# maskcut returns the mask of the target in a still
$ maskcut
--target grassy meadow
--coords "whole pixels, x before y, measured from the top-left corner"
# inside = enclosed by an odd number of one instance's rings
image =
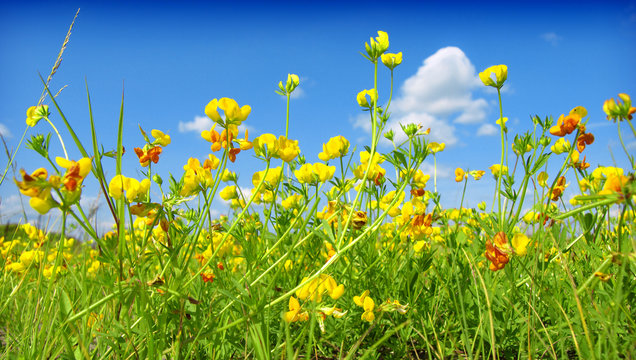
[[[27,109],[26,130],[42,122],[50,133],[29,137],[13,152],[36,151],[42,163],[21,170],[13,180],[4,170],[3,186],[14,186],[33,209],[44,215],[57,208],[62,215],[56,228],[40,228],[26,222],[5,227],[0,238],[0,357],[12,359],[210,359],[565,359],[630,359],[636,357],[635,156],[623,146],[629,167],[590,166],[585,155],[594,149],[594,134],[585,127],[589,118],[586,107],[602,107],[623,142],[621,131],[635,134],[630,95],[618,94],[547,117],[532,116],[533,130],[518,134],[508,133],[502,88],[509,75],[505,64],[485,68],[478,76],[499,104],[498,130],[501,152],[488,169],[455,169],[454,176],[462,195],[455,207],[442,207],[443,194],[437,191],[437,171],[423,173],[421,164],[444,155],[445,143],[428,141],[429,130],[417,124],[402,124],[403,137],[385,129],[391,115],[393,73],[400,70],[402,52],[390,53],[388,33],[380,32],[360,44],[360,66],[366,66],[376,86],[352,95],[371,125],[371,142],[355,148],[343,135],[326,140],[315,164],[307,161],[299,141],[289,138],[290,100],[301,79],[292,73],[278,84],[277,91],[287,102],[286,133],[255,136],[239,131],[237,126],[250,123],[250,99],[216,98],[201,106],[216,126],[200,134],[210,144],[210,152],[197,154],[162,178],[157,173],[163,153],[171,151],[171,137],[151,124],[141,124],[136,143],[123,143],[123,99],[116,149],[104,149],[90,114],[86,119],[68,119],[48,84],[57,67],[43,83],[45,91],[39,103]],[[103,234],[92,225],[90,209],[82,208],[83,181],[95,178],[108,205],[104,212],[116,223],[112,230]],[[258,157],[262,165],[251,174],[252,193],[242,192],[231,166],[246,157]],[[495,177],[491,202],[467,207],[471,186],[485,177]],[[221,200],[231,203],[230,216],[212,216],[213,202]],[[93,136],[79,139],[71,124],[90,121]],[[78,225],[87,238],[81,241],[69,236],[71,223]],[[139,158],[138,168],[122,167],[122,156]],[[60,142],[63,153],[50,153],[50,142]],[[378,78],[390,79],[390,89],[378,89]],[[67,147],[77,149],[83,157],[68,158]],[[65,128],[71,136],[63,139],[57,128]],[[104,168],[114,168],[115,176],[106,177]]]

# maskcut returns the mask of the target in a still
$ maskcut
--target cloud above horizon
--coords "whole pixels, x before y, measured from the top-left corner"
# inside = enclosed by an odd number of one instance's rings
[[[215,124],[209,117],[205,116],[195,116],[193,120],[188,122],[179,121],[178,126],[178,130],[180,133],[193,132],[200,134],[202,131],[207,130],[209,131]],[[247,128],[252,135],[254,130],[252,127],[242,124],[238,127],[239,131],[239,134],[244,132]]]
[[[541,38],[552,45],[553,46],[557,46],[562,39],[562,37],[558,35],[554,32],[549,32],[541,34]]]
[[[12,137],[12,135],[10,131],[7,127],[7,126],[1,123],[0,124],[0,135],[1,135],[6,138],[8,138]]]
[[[430,141],[444,142],[449,146],[456,144],[459,140],[456,134],[456,124],[465,125],[482,124],[486,118],[488,107],[487,101],[482,98],[475,97],[474,90],[482,86],[474,66],[462,50],[457,47],[444,47],[425,59],[415,74],[410,77],[402,84],[400,94],[393,102],[389,111],[393,114],[386,128],[395,131],[397,143],[406,138],[399,124],[417,123],[425,129],[431,127]],[[362,128],[369,132],[371,127],[367,116],[354,119],[354,127]]]

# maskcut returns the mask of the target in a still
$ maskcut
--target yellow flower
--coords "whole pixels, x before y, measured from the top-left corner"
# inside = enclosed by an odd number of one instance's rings
[[[369,290],[365,290],[360,296],[354,296],[353,299],[355,304],[362,307],[364,303],[364,299],[368,296],[370,292]]]
[[[537,180],[538,184],[543,187],[548,187],[547,184],[548,175],[547,172],[543,171],[538,175]]]
[[[396,54],[390,53],[388,53],[381,55],[381,59],[384,65],[387,67],[392,70],[396,67],[402,63],[402,52],[400,52]]]
[[[165,134],[161,131],[156,129],[151,130],[151,135],[155,138],[154,142],[164,147],[170,144],[171,143],[171,139],[169,135]]]
[[[19,273],[23,272],[26,268],[21,262],[15,262],[13,263],[12,263],[5,265],[5,269],[8,271]]]
[[[326,274],[321,274],[319,277],[315,278],[296,291],[296,294],[299,299],[303,300],[308,298],[316,303],[320,303],[322,300],[322,295],[326,293],[333,299],[336,300],[344,293],[344,285],[337,285],[336,281],[330,276]],[[306,281],[308,277],[304,277],[301,282],[301,283]]]
[[[26,123],[28,126],[33,127],[43,118],[50,116],[48,105],[39,105],[37,106],[32,106],[28,108],[26,114],[27,114]]]
[[[379,182],[386,172],[379,164],[384,163],[384,158],[376,152],[373,157],[367,179],[375,181],[377,185],[380,185]],[[368,151],[361,151],[360,156],[361,164],[354,169],[354,175],[359,179],[363,179],[366,168],[370,159],[370,155]]]
[[[523,216],[523,221],[528,224],[532,223],[538,220],[538,214],[532,211],[530,211]]]
[[[224,182],[229,182],[236,181],[237,178],[236,173],[233,172],[227,169],[225,169],[222,175],[221,180]]]
[[[373,299],[369,296],[369,290],[365,290],[360,296],[354,296],[353,300],[356,305],[363,307],[364,311],[361,317],[362,319],[368,322],[372,322],[375,318],[373,311],[375,307],[375,303]]]
[[[365,43],[365,48],[371,60],[375,62],[389,47],[389,43],[388,34],[383,31],[377,31],[378,35],[375,39],[370,37],[370,43]]]
[[[281,205],[286,209],[289,209],[300,205],[303,198],[300,194],[293,194],[288,197],[282,201]]]
[[[367,89],[369,90],[364,90],[360,91],[357,95],[357,101],[359,105],[360,106],[364,108],[371,108],[377,103],[378,95],[377,91],[374,89]],[[367,95],[369,98],[369,100],[367,100]]]
[[[59,206],[59,205],[51,196],[50,191],[44,191],[38,195],[30,198],[29,203],[31,207],[39,213],[43,215],[47,213],[52,208]]]
[[[633,118],[633,114],[636,112],[636,108],[631,106],[631,99],[629,95],[624,93],[618,94],[619,99],[615,100],[613,99],[609,99],[604,102],[603,109],[607,116],[607,120],[612,120],[615,122],[616,120],[621,121],[625,119],[630,120]]]
[[[458,167],[458,168],[455,169],[455,181],[458,182],[462,182],[467,176],[467,174],[465,174],[464,170]]]
[[[469,172],[469,174],[476,180],[480,180],[483,176],[485,173],[485,171],[481,170],[474,170]]]
[[[219,194],[222,199],[228,201],[234,199],[238,199],[238,195],[237,190],[235,185],[231,185],[233,186],[226,186]]]
[[[298,170],[294,171],[294,173],[301,184],[302,183],[313,183],[313,165],[307,163],[303,165]]]
[[[276,142],[276,136],[270,133],[266,133],[254,139],[253,143],[254,151],[257,156],[261,156],[266,158],[270,158]]]
[[[581,190],[581,192],[585,192],[589,190],[590,186],[590,182],[586,179],[584,178],[579,181],[579,186]]]
[[[552,152],[556,154],[560,154],[562,153],[569,152],[571,145],[569,141],[562,137],[561,136],[551,148]]]
[[[505,175],[508,174],[508,170],[507,166],[503,166],[503,167],[499,164],[495,164],[488,168],[491,170],[492,175],[496,178],[502,173]]]
[[[299,83],[299,79],[298,75],[294,74],[288,74],[287,80],[285,85],[284,86],[282,81],[279,82],[279,88],[283,94],[289,94],[293,92],[296,87],[298,87]]]
[[[285,321],[289,322],[300,321],[308,321],[309,317],[308,313],[305,311],[301,313],[301,308],[300,304],[297,299],[293,296],[291,296],[288,303],[289,311],[285,313],[284,317]]]
[[[277,168],[272,168],[268,171],[263,184],[267,187],[272,187],[277,185],[282,175],[282,167],[275,167]],[[255,172],[252,177],[252,183],[256,188],[265,174],[265,169],[264,171]]]
[[[292,140],[288,139],[284,136],[279,136],[279,137],[275,144],[274,149],[274,156],[288,163],[292,161],[299,155],[300,151],[297,140]]]
[[[21,181],[14,180],[20,191],[23,195],[31,197],[38,195],[45,190],[50,188],[51,184],[47,180],[48,174],[47,170],[43,168],[40,168],[35,170],[31,175],[27,174],[22,168],[20,171],[23,180]]]
[[[620,202],[624,198],[623,189],[630,181],[630,178],[626,176],[615,174],[617,173],[609,173],[602,190],[598,193],[602,195],[618,193],[620,197]]]
[[[479,73],[479,77],[485,86],[489,86],[496,87],[500,90],[507,78],[508,69],[506,65],[496,65],[490,67]],[[495,74],[495,79],[491,78],[493,73]]]
[[[249,105],[245,105],[239,108],[237,102],[233,99],[224,97],[219,100],[214,99],[206,105],[205,110],[206,115],[215,122],[225,127],[231,125],[241,125],[242,122],[246,120],[251,111],[251,107]],[[218,111],[219,108],[224,111],[225,121],[223,120]]]
[[[64,186],[64,190],[74,193],[73,195],[65,196],[65,200],[70,203],[74,202],[81,195],[76,191],[80,189],[83,181],[90,171],[92,166],[91,159],[86,157],[76,161],[69,160],[60,157],[56,157],[57,164],[61,167],[67,169],[66,173],[60,181]],[[71,197],[75,197],[76,199],[71,199]]]
[[[116,175],[109,184],[109,195],[117,200],[121,198],[125,190],[127,202],[140,201],[144,199],[150,187],[150,180],[146,178],[140,182],[133,178],[128,178],[122,175]]]
[[[440,152],[444,150],[446,145],[443,143],[431,142],[427,144],[427,149],[433,153],[435,153]]]
[[[313,170],[317,177],[320,183],[321,182],[325,182],[331,179],[334,175],[336,169],[335,166],[328,166],[324,164],[320,163],[315,163],[313,166]]]
[[[336,158],[341,157],[347,154],[349,150],[350,144],[348,140],[342,136],[331,137],[327,144],[323,144],[323,152],[319,153],[318,156],[322,161],[328,161]]]
[[[424,174],[422,170],[418,169],[413,176],[412,180],[412,184],[413,186],[421,189],[425,188],[427,183],[431,176],[427,174]],[[406,176],[406,171],[402,171],[402,176]]]
[[[527,254],[527,247],[530,242],[530,240],[525,234],[521,233],[516,233],[513,237],[511,241],[511,243],[513,247],[516,254],[520,256],[523,256]]]
[[[345,285],[341,284],[332,289],[332,290],[329,295],[334,300],[336,300],[341,297],[344,293],[344,286]]]
[[[496,124],[504,127],[505,129],[506,125],[507,121],[508,123],[508,119],[507,117],[503,117],[503,121],[502,123],[502,118],[500,118],[496,120]]]

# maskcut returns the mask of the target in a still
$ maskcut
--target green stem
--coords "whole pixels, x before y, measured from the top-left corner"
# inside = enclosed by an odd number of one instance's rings
[[[500,218],[500,228],[503,229],[504,219],[504,214],[501,207],[501,196],[500,192],[501,188],[501,180],[503,176],[503,172],[505,152],[505,140],[504,133],[505,123],[503,117],[503,113],[501,96],[501,92],[500,88],[497,88],[500,114],[499,123],[500,121],[501,149],[501,157],[499,173],[497,178],[496,195],[498,205],[498,209]]]
[[[63,140],[59,132],[55,126],[50,120],[48,117],[44,117],[44,118],[50,125],[53,129],[56,134],[57,135],[62,147],[65,157],[68,161],[68,156]]]
[[[6,167],[1,179],[0,180],[0,186],[3,182],[5,177],[15,158],[15,156],[21,145],[24,139],[29,128],[29,126],[28,125],[25,129],[16,149],[15,150],[12,155]]]
[[[633,156],[631,156],[625,145],[623,140],[621,131],[620,126],[620,122],[621,121],[617,122],[617,126],[619,139],[623,149],[625,152],[627,156],[630,161],[632,168],[634,168],[636,167],[633,158]],[[631,122],[629,122],[629,123],[631,127]],[[633,128],[632,126],[632,130],[634,130]]]
[[[433,153],[434,165],[434,190],[437,194],[437,175],[436,158],[436,153]]]
[[[286,113],[286,128],[285,137],[288,138],[289,124],[289,119],[290,101],[290,93],[287,93],[286,98],[287,96]]]

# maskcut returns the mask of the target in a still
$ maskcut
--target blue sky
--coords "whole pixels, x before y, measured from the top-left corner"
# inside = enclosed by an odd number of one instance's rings
[[[359,54],[367,40],[381,29],[390,35],[390,52],[404,52],[404,62],[396,70],[392,122],[411,120],[432,128],[431,139],[448,143],[447,150],[438,156],[439,186],[445,206],[459,206],[460,187],[451,176],[456,167],[485,170],[499,159],[499,136],[492,131],[499,116],[495,93],[481,85],[476,75],[488,66],[505,63],[510,71],[503,95],[504,116],[508,117],[511,134],[531,129],[530,115],[557,117],[578,105],[586,106],[591,117],[587,128],[597,137],[586,156],[592,166],[614,164],[625,167],[626,161],[617,139],[615,125],[604,118],[602,101],[623,92],[636,96],[636,48],[636,1],[476,3],[373,2],[302,4],[291,2],[226,4],[170,1],[146,2],[1,2],[0,7],[0,128],[10,150],[16,147],[24,128],[25,110],[38,101],[42,88],[37,72],[48,75],[77,7],[81,9],[61,65],[50,86],[55,90],[68,85],[57,99],[70,122],[86,144],[90,142],[85,80],[88,84],[100,140],[106,149],[114,148],[122,89],[125,97],[125,145],[127,149],[144,144],[137,127],[161,129],[173,138],[155,169],[164,176],[170,171],[178,178],[188,157],[206,158],[210,147],[198,134],[205,105],[213,98],[230,97],[253,108],[246,124],[252,137],[265,133],[284,134],[286,102],[273,91],[289,72],[301,76],[300,95],[291,102],[290,138],[298,140],[304,155],[313,162],[330,136],[343,135],[360,148],[370,141],[366,122],[354,98],[358,92],[373,86],[373,66]],[[9,177],[0,187],[0,219],[4,222],[16,214],[19,203],[16,186]],[[263,167],[250,153],[242,153],[231,169],[242,175],[241,185],[249,188],[252,170]],[[469,185],[469,205],[492,198],[493,180],[485,179]],[[22,147],[17,157],[17,166],[30,172],[47,163],[31,151]],[[141,178],[133,151],[126,153],[125,175]],[[380,97],[387,100],[390,72],[381,67],[379,74]],[[88,202],[97,195],[95,181],[87,180],[84,196]],[[55,111],[52,116],[71,149],[72,143]],[[47,124],[41,121],[27,136],[50,131]],[[52,153],[62,155],[57,140],[52,138]],[[636,139],[625,137],[631,152],[636,150]],[[8,157],[0,155],[3,171]],[[430,171],[432,161],[423,168]],[[75,150],[70,157],[80,157]]]

